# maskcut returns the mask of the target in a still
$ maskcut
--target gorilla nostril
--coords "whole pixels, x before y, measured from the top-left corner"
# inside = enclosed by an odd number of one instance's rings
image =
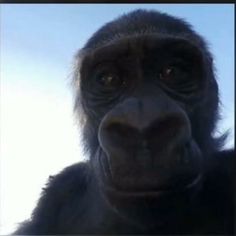
[[[144,138],[141,142],[141,146],[140,144],[141,148],[145,149],[149,149],[149,145],[147,140],[145,139]]]
[[[188,129],[188,122],[180,115],[172,115],[161,119],[159,119],[153,122],[152,123],[149,127],[145,129],[145,135],[146,139],[150,141],[151,145],[151,146],[155,146],[157,141],[159,146],[163,146],[162,145],[166,146],[166,144],[174,141],[175,142],[179,142],[182,140],[188,139],[189,136],[190,138],[190,129]]]
[[[192,139],[190,139],[186,142],[185,146],[188,151],[191,147],[191,143],[193,142]]]
[[[113,122],[115,123],[110,123],[105,126],[107,127],[104,127],[104,133],[110,141],[117,144],[121,144],[125,146],[128,145],[134,145],[137,143],[137,139],[141,138],[140,137],[140,132],[135,128],[129,125],[123,124],[124,123]]]

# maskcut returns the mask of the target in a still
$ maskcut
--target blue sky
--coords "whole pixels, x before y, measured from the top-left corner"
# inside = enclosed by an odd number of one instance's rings
[[[1,186],[1,220],[0,229],[2,234],[12,231],[18,222],[28,217],[49,174],[56,173],[64,167],[81,159],[82,157],[79,139],[72,113],[73,99],[70,87],[70,74],[73,62],[73,57],[77,50],[82,47],[91,34],[105,23],[122,14],[138,8],[153,9],[159,10],[185,19],[193,25],[195,30],[205,37],[214,56],[222,103],[221,107],[222,119],[218,127],[221,132],[231,127],[232,131],[226,146],[233,146],[234,126],[234,6],[230,4],[57,4],[35,4],[13,5],[1,4],[1,10],[1,99]],[[26,199],[19,205],[19,199]]]

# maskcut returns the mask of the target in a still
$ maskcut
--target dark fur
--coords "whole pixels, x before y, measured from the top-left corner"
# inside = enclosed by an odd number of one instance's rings
[[[80,76],[81,86],[77,87],[75,109],[79,113],[83,112],[82,122],[85,148],[90,156],[89,161],[68,167],[56,176],[50,178],[34,211],[30,220],[21,224],[15,234],[91,234],[176,234],[233,234],[234,219],[233,188],[233,161],[234,151],[219,151],[223,141],[215,139],[212,135],[218,118],[218,90],[213,69],[212,58],[203,39],[184,21],[158,12],[138,10],[108,23],[93,35],[79,54],[78,59],[82,64],[82,68],[78,65],[75,72],[75,84]],[[86,73],[85,66],[91,62],[86,58],[98,49],[108,45],[115,45],[121,39],[135,35],[151,37],[158,34],[160,38],[170,38],[190,42],[203,54],[204,76],[207,82],[201,95],[196,101],[185,101],[185,107],[190,105],[191,111],[186,108],[186,113],[191,124],[192,134],[196,143],[200,150],[203,161],[202,167],[203,177],[200,184],[191,193],[191,199],[184,195],[173,198],[148,198],[143,201],[136,198],[126,199],[122,202],[119,197],[102,196],[105,192],[100,190],[100,181],[97,177],[95,160],[97,151],[101,149],[98,139],[98,127],[111,107],[100,106],[99,101],[90,100],[91,94],[87,93],[87,88],[84,84],[83,79]],[[120,205],[128,212],[120,214]],[[163,203],[163,207],[156,204],[159,200]]]

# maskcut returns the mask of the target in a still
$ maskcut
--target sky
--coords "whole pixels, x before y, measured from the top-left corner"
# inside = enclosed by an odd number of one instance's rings
[[[124,13],[140,8],[159,10],[183,18],[193,25],[194,29],[206,39],[214,56],[218,83],[220,88],[221,106],[221,113],[222,119],[217,128],[217,135],[229,129],[231,133],[227,141],[226,147],[234,147],[234,4],[21,4],[1,4],[0,15],[0,86],[0,116],[0,155],[0,234],[6,234],[12,232],[18,223],[28,218],[49,175],[55,174],[67,166],[84,159],[80,142],[78,129],[73,114],[73,95],[70,83],[74,55],[95,31],[105,23]]]

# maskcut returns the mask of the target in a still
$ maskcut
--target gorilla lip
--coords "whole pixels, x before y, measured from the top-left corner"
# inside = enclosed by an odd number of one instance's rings
[[[123,195],[129,197],[127,196],[134,197],[149,197],[147,196],[153,197],[157,197],[161,195],[178,194],[178,193],[186,191],[194,187],[201,181],[202,177],[201,175],[198,175],[191,183],[187,185],[183,188],[177,189],[165,189],[167,190],[161,189],[155,189],[147,191],[148,190],[142,191],[130,191],[117,189],[116,187],[110,186],[106,186],[104,187],[108,189],[108,191],[114,192],[119,195],[121,196]]]
[[[187,191],[193,188],[199,184],[201,182],[202,178],[202,174],[200,173],[192,179],[186,185],[179,187],[175,188],[173,187],[165,186],[154,188],[139,190],[130,188],[124,189],[119,188],[116,184],[113,183],[112,179],[111,168],[108,162],[106,155],[105,156],[105,161],[101,161],[101,153],[103,153],[104,152],[100,149],[98,152],[99,157],[97,159],[97,163],[99,167],[100,171],[99,171],[98,175],[102,177],[100,183],[102,187],[105,191],[111,192],[117,194],[121,196],[132,197],[146,197],[148,196],[153,197],[157,197],[163,195],[167,195],[176,194]]]

